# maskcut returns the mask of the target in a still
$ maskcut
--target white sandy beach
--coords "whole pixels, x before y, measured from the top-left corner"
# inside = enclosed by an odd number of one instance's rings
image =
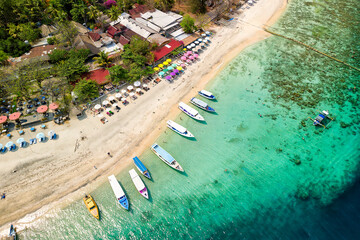
[[[103,125],[98,117],[93,117],[91,113],[87,111],[87,118],[81,121],[72,116],[71,121],[59,126],[51,123],[43,133],[47,134],[50,129],[55,131],[59,136],[57,140],[44,143],[37,143],[26,148],[0,155],[0,171],[1,177],[0,192],[6,192],[6,199],[0,201],[0,221],[1,229],[8,229],[8,223],[12,222],[20,229],[30,222],[23,221],[15,222],[27,215],[45,206],[47,210],[56,206],[64,206],[82,197],[84,192],[89,192],[106,181],[108,175],[118,173],[132,162],[132,157],[141,154],[145,149],[150,147],[153,142],[166,128],[166,120],[171,119],[180,113],[176,104],[182,100],[186,102],[208,83],[226,64],[239,54],[242,49],[269,36],[269,34],[254,26],[270,25],[279,17],[286,7],[287,0],[261,0],[255,5],[237,17],[243,21],[233,20],[226,26],[213,29],[216,33],[211,39],[212,43],[200,56],[200,60],[188,68],[185,73],[171,84],[164,80],[155,87],[150,86],[150,90],[126,107],[122,106],[121,111],[108,118],[109,122]],[[24,136],[25,140],[35,137],[36,133],[40,132],[39,127],[36,132],[31,134],[27,128]],[[3,136],[0,140],[3,144],[7,142],[7,138]],[[107,152],[111,152],[112,158],[108,157]],[[14,140],[18,137],[15,132]],[[253,23],[251,25],[243,22]]]

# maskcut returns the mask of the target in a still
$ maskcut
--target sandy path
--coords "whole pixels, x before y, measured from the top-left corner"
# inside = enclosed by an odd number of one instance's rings
[[[105,125],[101,124],[98,117],[94,117],[88,113],[88,118],[80,121],[74,118],[67,124],[60,126],[48,126],[59,134],[59,140],[39,144],[11,153],[0,155],[0,192],[5,191],[7,195],[6,200],[0,200],[0,223],[7,232],[9,222],[13,222],[41,208],[46,209],[52,209],[56,200],[63,206],[82,197],[83,193],[91,191],[101,184],[107,181],[106,177],[110,174],[118,173],[130,163],[133,156],[141,154],[166,128],[166,120],[174,118],[178,114],[177,103],[182,100],[186,102],[200,90],[243,49],[248,46],[269,36],[266,32],[252,25],[261,26],[265,24],[271,25],[279,17],[286,7],[286,0],[262,0],[238,16],[242,21],[233,20],[226,26],[214,29],[216,33],[212,38],[212,42],[206,51],[200,55],[200,60],[188,68],[183,76],[171,84],[163,81],[132,103],[122,108],[120,112],[109,118],[109,122]],[[20,229],[32,220],[23,220],[14,224]],[[27,140],[35,135],[27,130],[24,138]],[[108,157],[106,152],[112,152],[113,158]],[[243,22],[252,22],[251,26]],[[0,139],[2,144],[6,139]]]

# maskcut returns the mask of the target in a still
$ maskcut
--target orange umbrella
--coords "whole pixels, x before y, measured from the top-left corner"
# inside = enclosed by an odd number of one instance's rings
[[[2,124],[6,122],[7,120],[7,116],[0,116],[0,124]]]
[[[49,108],[45,105],[41,105],[43,106],[39,106],[37,109],[37,112],[40,113],[45,113],[48,109]]]
[[[59,104],[54,102],[50,104],[49,107],[51,110],[55,110],[59,108]]]
[[[20,118],[21,114],[20,112],[14,112],[16,113],[12,113],[9,117],[10,120],[16,120]]]

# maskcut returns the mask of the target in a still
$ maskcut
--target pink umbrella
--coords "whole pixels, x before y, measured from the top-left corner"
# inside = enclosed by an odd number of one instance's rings
[[[190,55],[192,54],[192,51],[189,51],[185,54]]]
[[[191,60],[189,59],[188,58],[187,63],[191,63]]]
[[[170,74],[171,76],[175,76],[177,74],[175,72],[171,72]]]
[[[171,80],[171,76],[166,76],[167,81],[168,80]]]
[[[39,107],[38,106],[37,111],[39,113],[45,113],[48,109],[49,108],[45,105],[43,105]]]
[[[177,73],[180,71],[177,69],[176,69],[172,72]]]
[[[0,124],[2,124],[6,122],[7,120],[7,116],[0,116]]]
[[[49,107],[51,110],[55,110],[58,109],[59,105],[60,104],[58,104],[54,102],[50,104]]]
[[[200,56],[197,54],[192,55],[196,58],[198,58]]]
[[[184,56],[182,56],[181,59],[182,61],[186,61],[187,58]]]
[[[16,113],[12,113],[9,117],[10,120],[16,120],[20,118],[21,114],[20,112],[14,112]]]
[[[189,58],[190,60],[194,60],[194,56],[190,56]]]
[[[181,64],[182,69],[183,68],[186,68],[186,65],[185,64]]]

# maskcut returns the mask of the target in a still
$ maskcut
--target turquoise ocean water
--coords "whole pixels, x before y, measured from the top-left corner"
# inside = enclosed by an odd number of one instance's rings
[[[185,170],[185,175],[175,171],[164,164],[149,150],[139,157],[150,170],[153,181],[142,178],[150,191],[150,200],[146,200],[137,193],[126,171],[116,176],[125,189],[130,202],[130,212],[124,210],[117,204],[109,183],[105,184],[92,193],[101,211],[101,221],[91,218],[81,199],[62,210],[59,214],[23,231],[20,237],[24,239],[246,239],[359,239],[360,202],[359,165],[360,156],[359,117],[359,91],[353,91],[354,86],[359,88],[360,73],[284,39],[271,37],[246,49],[223,70],[207,87],[218,97],[217,103],[206,100],[218,113],[213,114],[198,110],[206,118],[206,123],[199,123],[181,113],[175,120],[189,129],[195,135],[196,141],[189,140],[167,130],[157,139],[158,143],[175,157]],[[328,0],[309,1],[293,0],[285,13],[272,30],[302,41],[351,64],[360,68],[360,6],[357,0],[342,1]],[[328,129],[315,128],[307,117],[315,117],[318,110],[328,109],[336,119]]]

